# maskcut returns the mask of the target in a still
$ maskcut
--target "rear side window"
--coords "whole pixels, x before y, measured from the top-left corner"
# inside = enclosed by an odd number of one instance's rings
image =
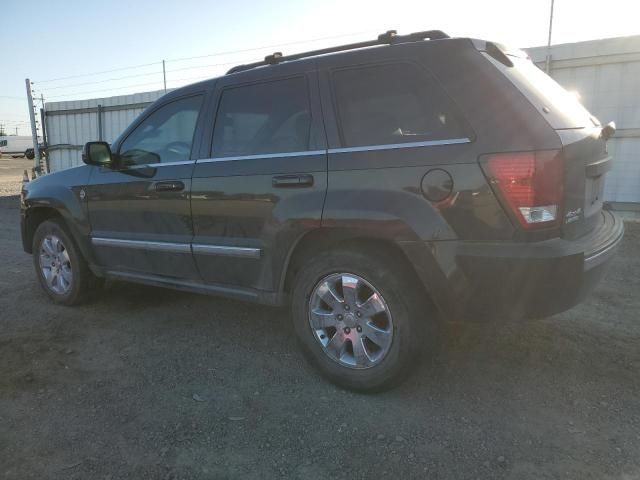
[[[343,145],[347,147],[386,144],[392,144],[463,138],[468,136],[457,113],[441,88],[414,65],[402,63],[340,70],[333,73],[333,85],[341,132]]]
[[[311,121],[309,98],[306,79],[301,76],[277,81],[231,88],[223,91],[219,105],[214,129],[213,152],[216,157],[295,152],[308,150],[309,144]]]

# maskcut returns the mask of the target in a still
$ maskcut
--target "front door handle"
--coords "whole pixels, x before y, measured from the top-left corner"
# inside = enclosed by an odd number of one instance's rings
[[[174,191],[180,191],[184,190],[185,186],[183,182],[179,181],[167,181],[165,182],[159,182],[155,184],[155,190],[159,192]]]
[[[274,176],[272,179],[272,183],[273,187],[279,188],[304,187],[312,186],[314,181],[313,175],[307,174],[303,174],[299,175],[290,175]]]

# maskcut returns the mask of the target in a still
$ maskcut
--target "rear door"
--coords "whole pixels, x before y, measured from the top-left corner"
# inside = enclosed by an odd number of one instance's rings
[[[294,64],[273,66],[224,77],[217,82],[210,155],[197,161],[193,176],[191,204],[194,228],[193,253],[202,278],[207,283],[262,290],[276,290],[288,254],[295,242],[307,232],[319,227],[327,184],[326,146],[318,97],[316,73],[311,61]]]
[[[118,168],[95,167],[86,188],[93,246],[99,264],[111,272],[158,275],[183,279],[198,279],[198,274],[191,254],[190,243],[193,235],[189,199],[194,162],[191,155],[200,110],[203,103],[204,93],[199,93],[173,99],[157,106],[136,126],[120,144],[118,151],[120,159]]]

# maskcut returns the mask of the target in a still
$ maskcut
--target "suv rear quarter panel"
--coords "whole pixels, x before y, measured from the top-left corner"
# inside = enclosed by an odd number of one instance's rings
[[[493,151],[524,150],[549,139],[549,130],[544,121],[532,129],[525,128],[526,114],[513,115],[505,110],[512,100],[502,89],[516,90],[506,82],[498,86],[492,83],[498,75],[485,67],[493,68],[468,41],[447,40],[412,44],[405,44],[337,55],[319,60],[321,96],[329,147],[328,170],[328,190],[323,217],[323,226],[361,229],[372,235],[396,241],[413,240],[431,241],[450,240],[490,240],[510,239],[514,233],[514,228],[490,188],[477,162],[479,155]],[[332,72],[341,68],[390,62],[418,63],[426,74],[434,77],[462,113],[473,132],[467,143],[373,150],[343,151],[332,85]],[[446,202],[433,202],[424,196],[421,185],[426,174],[436,168],[446,170],[453,180],[453,191]],[[496,97],[495,105],[487,112],[486,101],[481,99],[484,94]]]
[[[441,309],[450,315],[456,311],[455,305],[470,293],[470,280],[457,263],[456,248],[461,242],[506,241],[518,238],[518,232],[495,196],[478,163],[479,156],[489,153],[561,148],[559,138],[536,109],[490,64],[469,40],[456,39],[397,45],[332,56],[319,60],[320,87],[329,147],[328,166],[328,189],[322,225],[347,229],[358,229],[367,235],[392,241],[400,245]],[[466,143],[354,151],[344,151],[332,84],[332,72],[341,68],[389,61],[419,64],[426,75],[433,77],[460,112],[472,132]],[[423,194],[422,181],[433,168],[446,171],[453,181],[452,192],[445,201],[431,201]]]

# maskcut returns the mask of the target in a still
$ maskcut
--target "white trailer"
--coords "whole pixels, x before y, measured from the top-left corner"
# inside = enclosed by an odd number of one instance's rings
[[[13,135],[11,136],[0,136],[0,153],[11,155],[15,157],[19,156],[23,156],[26,154],[26,150],[33,148],[33,141],[31,136],[19,136]]]

